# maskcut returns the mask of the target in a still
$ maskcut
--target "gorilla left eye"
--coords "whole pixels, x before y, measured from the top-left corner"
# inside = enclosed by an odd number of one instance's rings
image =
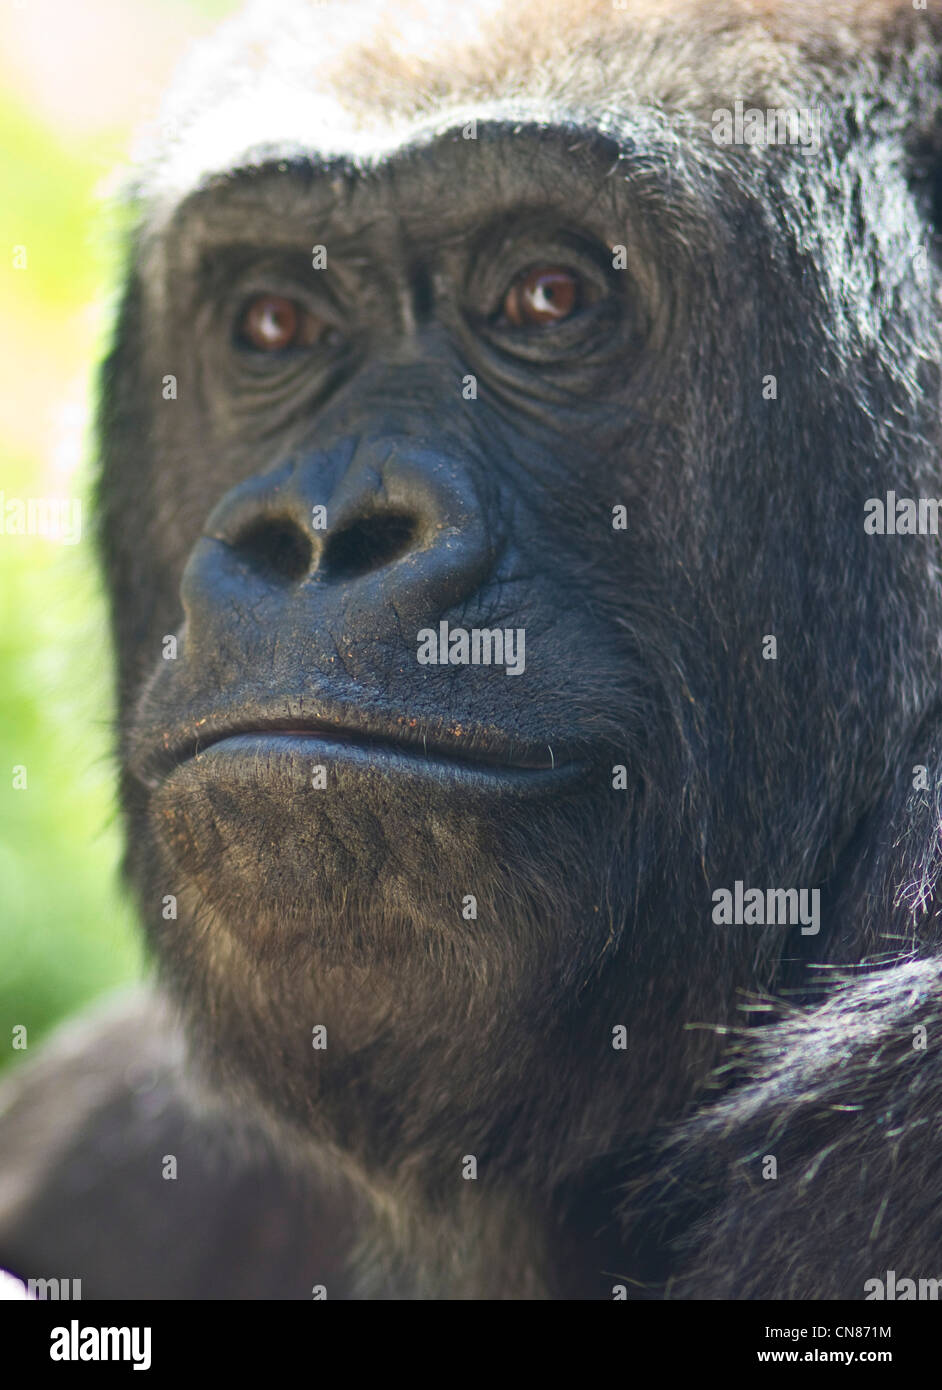
[[[254,296],[242,309],[236,337],[241,344],[257,352],[274,353],[293,348],[312,346],[327,332],[327,325],[295,300],[276,294],[262,294]]]
[[[501,310],[503,317],[514,327],[538,327],[550,325],[569,318],[581,307],[585,299],[585,287],[580,275],[566,267],[554,266],[539,266],[530,269],[516,278],[505,295]]]

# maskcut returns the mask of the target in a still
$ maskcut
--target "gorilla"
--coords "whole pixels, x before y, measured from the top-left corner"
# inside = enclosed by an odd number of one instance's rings
[[[867,1299],[885,1278],[942,1276],[942,932],[942,578],[937,520],[942,493],[939,11],[902,0],[574,0],[570,3],[294,3],[252,5],[189,58],[127,186],[135,217],[120,313],[100,381],[98,531],[114,626],[126,869],[154,958],[154,983],[67,1027],[6,1083],[0,1132],[0,1265],[20,1276],[80,1277],[84,1298],[611,1299]]]

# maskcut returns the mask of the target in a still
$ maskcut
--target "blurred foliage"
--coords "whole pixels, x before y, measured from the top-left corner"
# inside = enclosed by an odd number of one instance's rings
[[[46,1029],[74,1007],[142,971],[143,957],[128,895],[119,881],[120,829],[116,812],[111,669],[107,615],[97,574],[90,504],[94,445],[87,419],[94,399],[94,369],[105,343],[110,306],[107,289],[118,282],[121,248],[117,211],[102,200],[103,180],[126,157],[131,129],[143,113],[131,109],[107,128],[55,120],[30,97],[9,51],[4,61],[7,92],[0,96],[0,180],[5,193],[0,213],[0,489],[5,497],[82,497],[82,535],[78,545],[0,532],[0,1066],[23,1054],[11,1049],[13,1026],[27,1025],[30,1052]],[[192,5],[132,2],[130,8],[148,14],[150,25],[175,25],[161,51],[164,60],[231,5],[218,0]],[[139,50],[124,55],[133,70],[147,70],[148,46],[138,39]],[[94,76],[76,85],[75,103],[90,101]],[[26,789],[14,788],[15,767],[26,768]],[[26,248],[26,268],[15,267],[14,247]],[[98,80],[107,80],[105,54]],[[85,22],[97,22],[92,4]],[[42,89],[43,71],[31,73]]]

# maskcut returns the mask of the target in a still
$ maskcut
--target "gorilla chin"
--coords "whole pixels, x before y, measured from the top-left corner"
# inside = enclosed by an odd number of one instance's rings
[[[152,792],[150,813],[154,831],[174,866],[246,942],[260,944],[260,921],[270,919],[274,944],[291,938],[287,925],[301,926],[309,945],[318,942],[318,921],[357,907],[357,917],[366,923],[392,911],[440,935],[468,921],[467,895],[473,895],[475,920],[483,866],[507,860],[506,835],[522,831],[529,842],[541,815],[576,816],[588,792],[589,765],[584,761],[538,767],[539,750],[519,746],[516,765],[499,761],[494,747],[467,748],[344,737],[337,732],[264,729],[225,735],[175,765]],[[534,862],[531,843],[520,864]],[[510,859],[508,874],[521,876]]]
[[[468,1125],[468,1105],[480,1106],[476,1145],[494,1175],[531,1166],[532,1133],[513,1124],[525,1078],[539,1076],[549,1058],[564,1050],[573,942],[591,942],[601,919],[599,890],[616,843],[614,826],[587,834],[587,763],[548,768],[491,766],[394,746],[271,730],[226,736],[173,768],[152,794],[150,814],[167,881],[178,883],[179,920],[151,924],[166,981],[188,1020],[195,1074],[276,1129],[291,1147],[314,1160],[318,1144],[338,1148],[374,1192],[400,1186],[418,1151],[444,1175]],[[579,1115],[594,1103],[586,1071],[612,1070],[614,1056],[602,1031],[556,1088],[559,1104]],[[552,845],[568,842],[581,872],[541,851],[542,836]],[[567,1168],[578,1163],[546,1143],[547,1163]],[[326,770],[329,792],[312,788],[318,767]],[[431,1200],[438,1181],[424,1176],[422,1201]],[[311,1042],[321,1028],[330,1064]],[[565,1132],[582,1132],[575,1119]]]

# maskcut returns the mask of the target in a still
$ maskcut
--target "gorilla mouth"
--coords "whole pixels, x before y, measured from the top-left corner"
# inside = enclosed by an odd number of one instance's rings
[[[303,720],[296,718],[247,718],[230,721],[204,721],[176,737],[163,738],[158,755],[147,759],[147,782],[152,786],[182,764],[201,761],[212,749],[233,757],[259,758],[267,753],[288,754],[301,760],[340,759],[362,765],[367,762],[394,767],[397,763],[416,772],[422,768],[497,774],[515,777],[540,775],[562,778],[585,772],[588,765],[564,741],[538,743],[513,738],[501,731],[457,725],[446,728],[438,721],[364,717],[362,712],[348,723],[340,717]]]

